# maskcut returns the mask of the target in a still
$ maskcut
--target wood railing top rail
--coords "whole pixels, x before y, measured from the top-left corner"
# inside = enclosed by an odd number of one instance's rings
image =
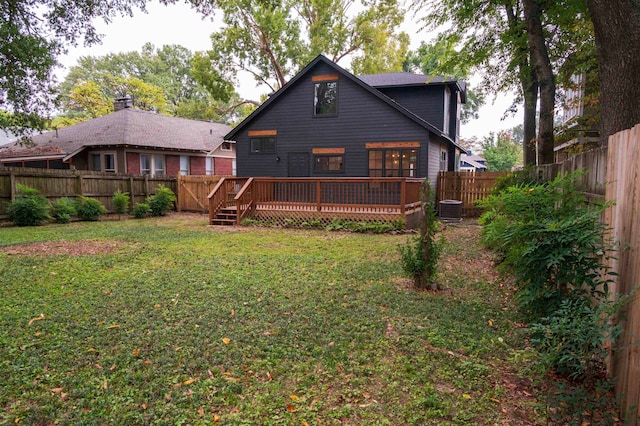
[[[254,178],[249,178],[241,188],[233,199],[237,201],[241,199],[249,189],[252,185],[254,181]]]
[[[214,195],[224,183],[227,178],[224,177],[220,179],[216,185],[207,196],[208,199],[211,199]]]

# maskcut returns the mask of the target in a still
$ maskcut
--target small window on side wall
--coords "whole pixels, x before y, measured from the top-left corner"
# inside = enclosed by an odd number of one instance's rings
[[[256,153],[267,154],[276,152],[276,137],[252,137],[250,140],[250,149],[251,153]]]
[[[328,116],[337,115],[338,110],[337,107],[337,97],[338,81],[320,81],[314,83],[314,116]]]
[[[314,172],[319,173],[344,173],[344,155],[314,155]]]

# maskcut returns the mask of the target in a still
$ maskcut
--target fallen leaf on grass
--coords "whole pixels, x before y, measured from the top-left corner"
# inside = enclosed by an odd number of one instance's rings
[[[104,390],[107,390],[108,389],[108,385],[107,381],[104,381],[103,385],[102,386]]]
[[[136,357],[138,357],[139,353],[139,348],[135,348],[133,352],[133,356]]]
[[[200,416],[204,416],[204,409],[205,408],[201,407],[197,410],[198,415]]]
[[[214,423],[218,423],[220,420],[220,416],[216,415],[213,416],[213,421]]]
[[[171,401],[172,397],[171,394],[165,394],[165,398],[167,401]]]
[[[45,318],[44,314],[42,313],[41,312],[40,316],[32,318],[28,323],[29,326],[31,326],[35,321],[44,320]]]
[[[501,401],[495,398],[490,398],[490,400],[496,403],[500,403]]]
[[[293,394],[289,396],[291,400],[295,401],[299,400],[299,397],[297,395]]]
[[[230,339],[225,337],[225,338],[222,339],[223,343],[227,345],[229,344],[231,340]]]
[[[143,409],[144,410],[148,409],[147,408],[147,407],[146,403],[142,403],[141,406]]]
[[[234,317],[235,317],[235,309],[231,309],[231,316]]]
[[[287,404],[286,410],[291,413],[296,411],[297,410],[296,407],[290,404]]]
[[[115,329],[120,327],[120,325],[118,324],[114,324],[106,328],[109,329]]]
[[[199,379],[195,378],[191,378],[183,382],[184,385],[189,385],[197,381]]]
[[[471,399],[472,398],[471,395],[467,394],[463,394],[463,396],[462,394],[463,398],[467,399]]]
[[[64,389],[61,387],[57,387],[59,388],[55,388],[51,389],[51,392],[54,393],[58,393],[62,391]]]

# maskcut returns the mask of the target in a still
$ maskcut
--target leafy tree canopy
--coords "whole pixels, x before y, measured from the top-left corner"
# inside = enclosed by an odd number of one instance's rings
[[[512,138],[511,133],[507,131],[496,133],[492,133],[483,139],[481,146],[482,150],[482,155],[487,161],[488,171],[510,171],[516,164],[522,164],[522,146]]]
[[[147,42],[139,53],[135,51],[109,54],[101,57],[88,56],[80,58],[78,64],[72,68],[60,87],[60,101],[65,115],[56,121],[59,125],[71,119],[70,125],[75,122],[111,112],[114,99],[126,96],[132,97],[136,108],[193,119],[203,119],[221,121],[232,121],[237,118],[227,113],[230,103],[238,101],[233,87],[228,83],[220,85],[214,91],[211,86],[216,81],[213,75],[204,73],[201,66],[201,53],[194,54],[184,47],[177,45],[167,45],[157,48]],[[91,95],[85,103],[79,102],[78,95],[91,88]],[[108,106],[106,110],[102,107],[105,102]]]
[[[66,51],[67,46],[75,46],[82,40],[86,46],[95,43],[100,39],[92,23],[92,18],[101,17],[108,22],[118,14],[131,15],[134,6],[144,7],[144,0],[76,0],[72,1],[46,0],[33,1],[27,0],[0,1],[0,93],[0,127],[19,135],[25,133],[28,128],[42,128],[52,105],[54,81],[52,72],[57,63],[57,57]]]
[[[220,0],[205,2],[190,0],[193,5],[205,15],[221,11],[225,27],[212,35],[212,49],[197,58],[200,70],[197,78],[213,94],[223,91],[228,84],[237,82],[238,73],[245,72],[253,76],[258,86],[265,86],[271,91],[277,90],[314,57],[322,53],[337,63],[349,61],[353,73],[375,73],[389,71],[399,71],[407,51],[409,40],[406,34],[396,32],[404,17],[404,12],[396,0],[310,0],[302,2],[290,0],[280,1]]]

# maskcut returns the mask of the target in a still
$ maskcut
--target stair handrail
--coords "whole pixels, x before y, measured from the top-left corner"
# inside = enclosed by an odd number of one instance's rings
[[[240,225],[243,218],[245,217],[252,207],[253,203],[251,189],[254,181],[253,177],[249,178],[238,192],[234,198],[237,208],[237,213],[236,224]]]
[[[226,190],[219,190],[225,187],[225,182],[226,178],[222,177],[214,187],[207,197],[209,201],[209,224],[211,224],[216,215],[220,212],[222,208],[226,207]]]

